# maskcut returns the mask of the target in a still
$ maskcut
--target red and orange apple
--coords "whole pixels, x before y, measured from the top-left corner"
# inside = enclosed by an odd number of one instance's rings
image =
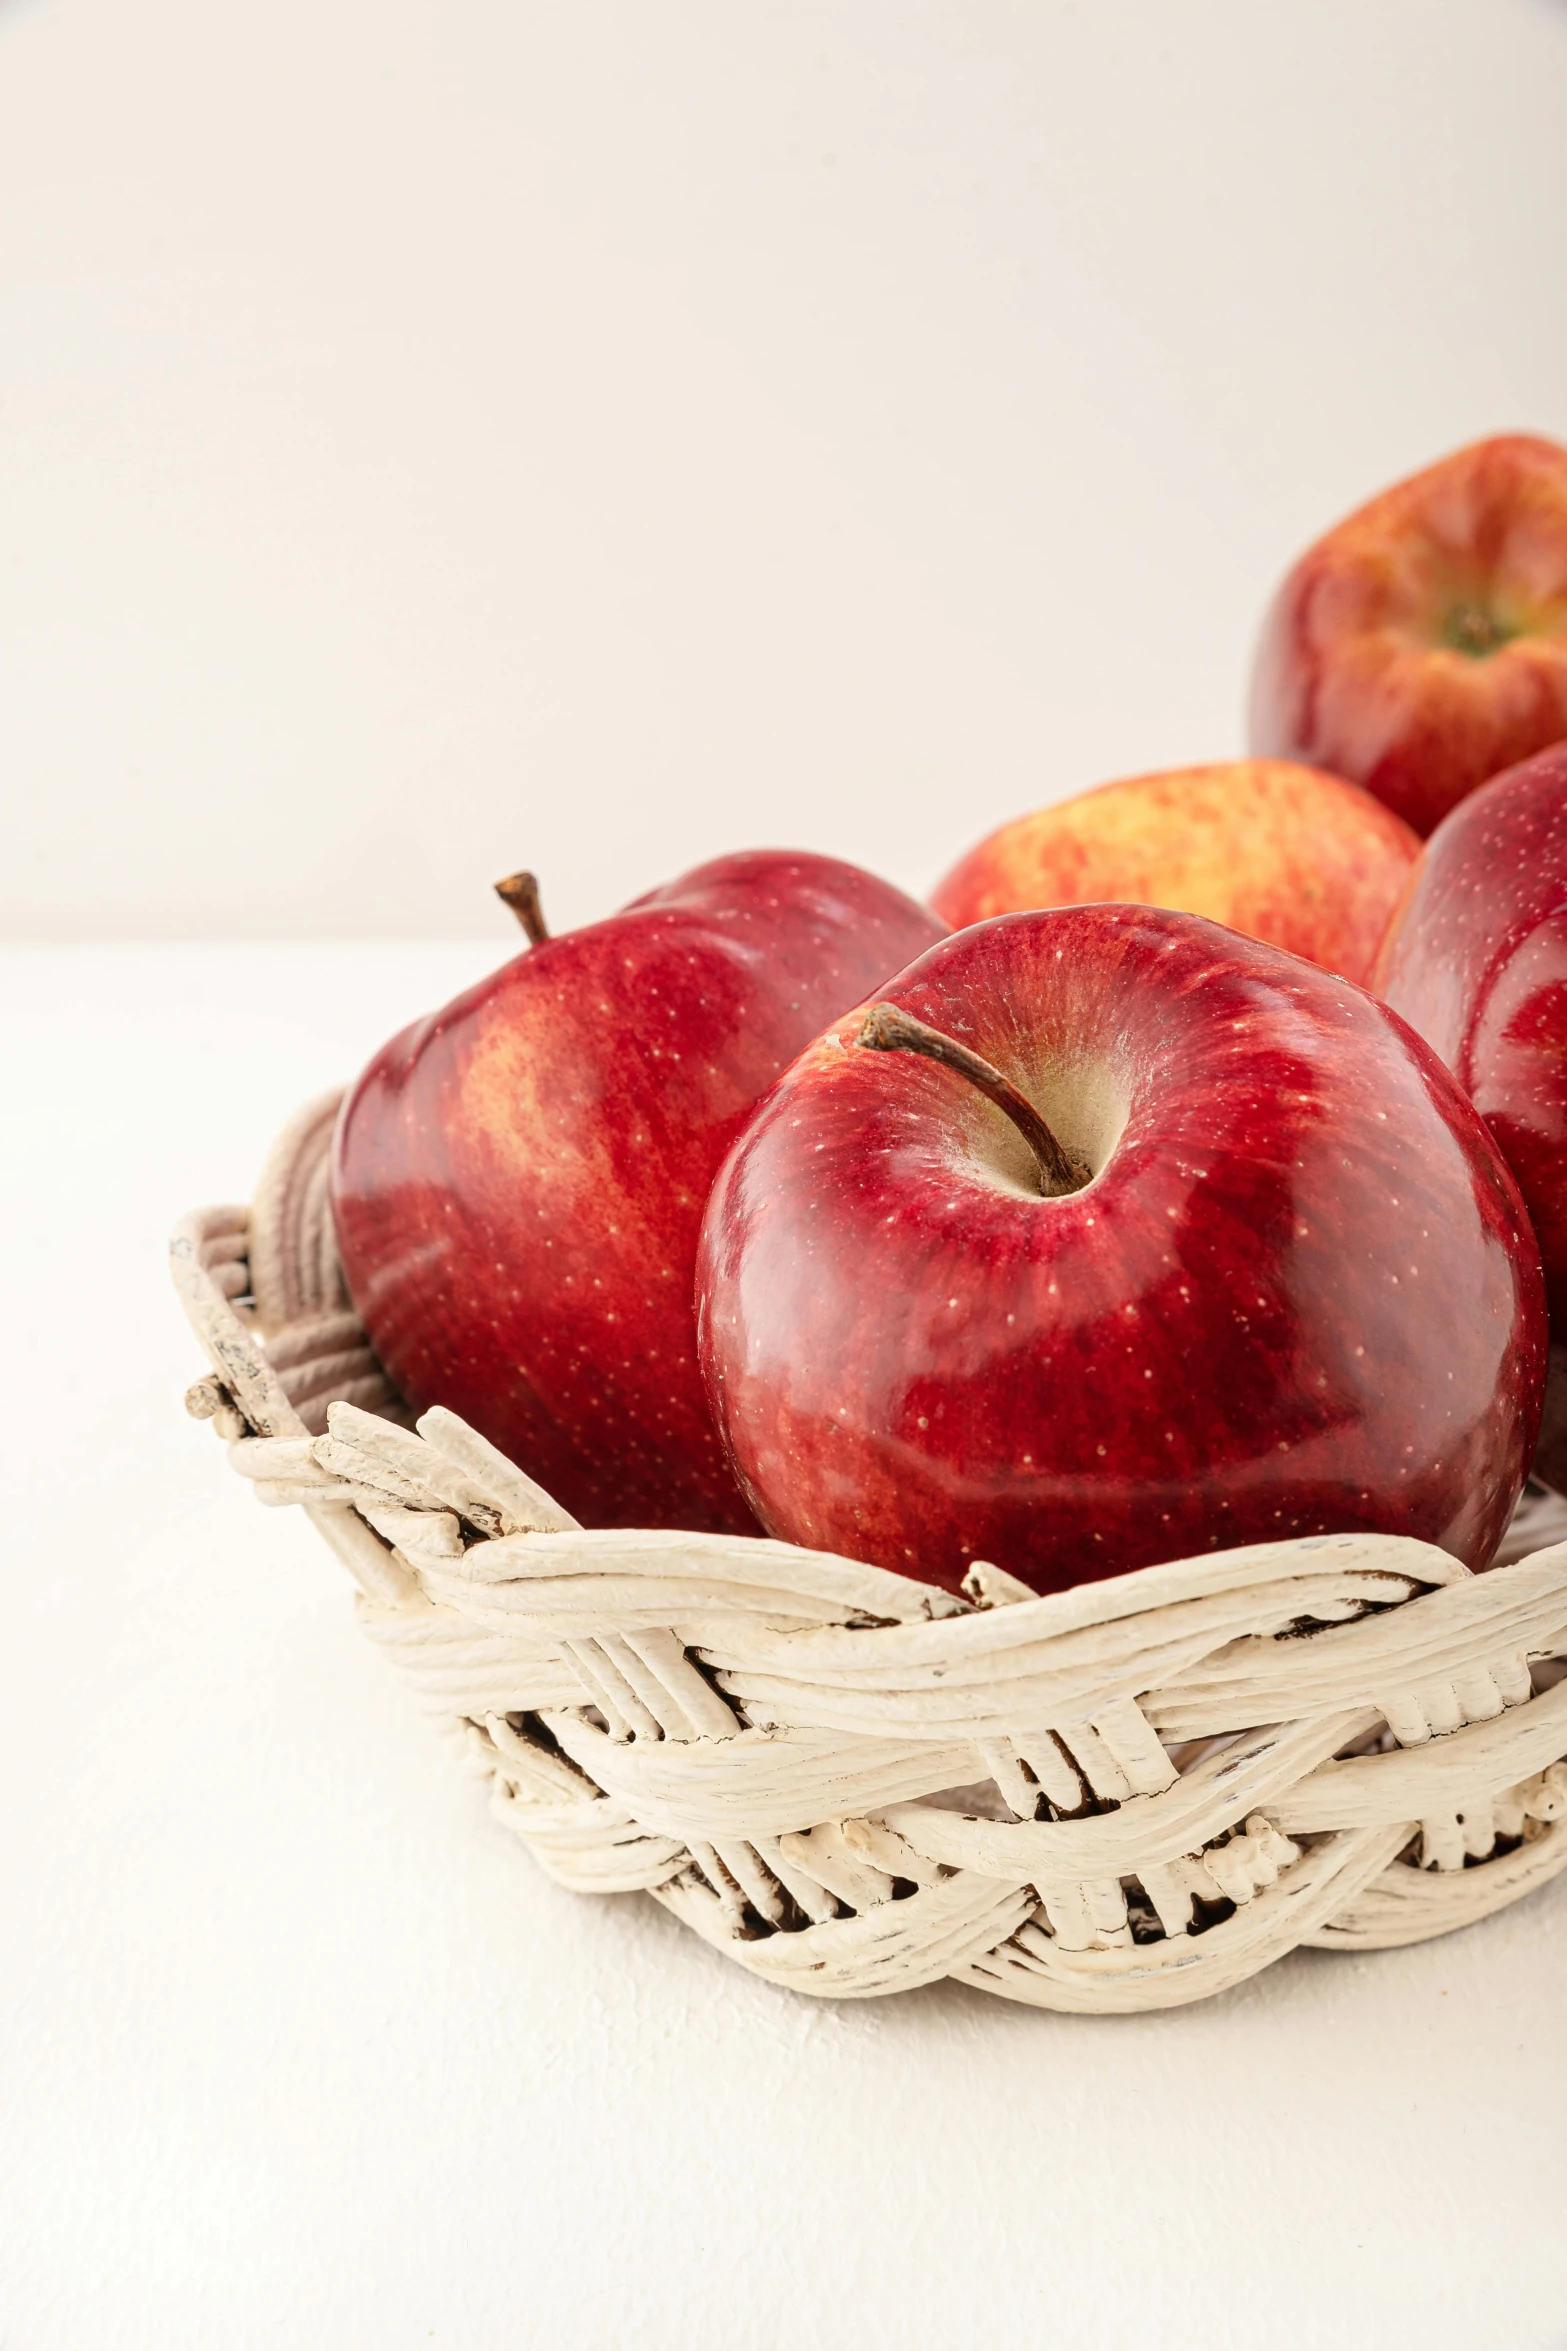
[[[931,902],[955,929],[1007,912],[1118,900],[1202,915],[1359,982],[1365,981],[1420,844],[1406,825],[1370,795],[1332,775],[1285,761],[1259,759],[1161,772],[1111,783],[1006,824],[971,851],[940,883]]]
[[[1299,559],[1279,590],[1264,625],[1253,676],[1249,741],[1258,754],[1306,761],[1363,784],[1424,835],[1485,778],[1567,736],[1567,448],[1537,436],[1506,435],[1478,442],[1385,491],[1333,528]]]

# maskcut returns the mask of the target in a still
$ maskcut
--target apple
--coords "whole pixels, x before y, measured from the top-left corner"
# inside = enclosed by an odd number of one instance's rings
[[[520,956],[384,1047],[350,1092],[336,1130],[331,1183],[337,1234],[349,1291],[392,1381],[413,1406],[443,1403],[470,1421],[586,1523],[755,1532],[706,1407],[696,1356],[692,1288],[699,1219],[713,1175],[756,1099],[816,1032],[943,933],[931,912],[855,866],[808,854],[758,852],[719,858],[588,928],[549,938],[529,875],[499,885],[534,941]]]
[[[770,1533],[955,1586],[980,1558],[1043,1591],[1219,1546],[1347,1529],[1411,1534],[1484,1566],[1522,1489],[1540,1414],[1547,1328],[1539,1256],[1516,1186],[1477,1113],[1433,1054],[1385,1007],[1357,987],[1195,916],[1100,904],[1004,917],[948,938],[807,1049],[762,1104],[719,1173],[704,1219],[697,1278],[702,1367],[743,1488]]]
[[[1112,900],[1156,905],[1209,917],[1363,983],[1420,843],[1403,821],[1360,788],[1319,770],[1281,760],[1261,759],[1204,765],[1115,781],[1006,824],[970,851],[933,892],[932,903],[953,928],[1024,909]]]
[[[1567,448],[1535,436],[1505,435],[1474,443],[1384,492],[1334,527],[1300,558],[1279,589],[1264,625],[1251,684],[1250,745],[1257,754],[1308,761],[1368,787],[1423,836],[1487,777],[1567,735]]]
[[[1517,1179],[1541,1248],[1552,1329],[1552,1382],[1538,1467],[1553,1485],[1567,1485],[1567,1103],[1567,743],[1501,773],[1459,805],[1433,833],[1383,949],[1376,982],[1389,1004],[1425,1038],[1473,1100]]]

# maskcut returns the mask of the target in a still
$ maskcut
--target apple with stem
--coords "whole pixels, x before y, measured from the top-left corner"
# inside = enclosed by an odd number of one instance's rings
[[[1567,1489],[1567,743],[1503,772],[1461,803],[1432,835],[1383,948],[1376,981],[1387,1002],[1425,1038],[1473,1100],[1517,1179],[1541,1248],[1552,1330],[1551,1371],[1538,1467],[1551,1484]]]
[[[1533,435],[1503,435],[1473,444],[1380,494],[1331,530],[1299,559],[1278,591],[1264,625],[1251,684],[1250,745],[1257,754],[1315,764],[1367,787],[1423,836],[1484,779],[1567,735],[1567,447]]]
[[[699,1333],[709,1389],[744,1490],[770,1532],[955,1586],[980,1558],[1043,1590],[1217,1547],[1345,1529],[1408,1533],[1484,1566],[1506,1525],[1534,1448],[1544,1373],[1545,1311],[1538,1252],[1516,1187],[1481,1120],[1437,1058],[1382,1005],[1355,986],[1195,916],[1103,904],[1003,917],[948,938],[802,1053],[736,1142],[707,1204],[698,1268]]]
[[[757,1099],[814,1034],[943,934],[933,914],[874,876],[830,857],[756,851],[715,860],[595,925],[549,937],[529,874],[497,885],[530,936],[528,950],[380,1051],[345,1101],[335,1137],[331,1194],[345,1277],[373,1344],[400,1392],[419,1409],[440,1402],[467,1418],[587,1524],[755,1531],[710,1419],[696,1360],[692,1288],[698,1227],[712,1176]]]
[[[932,893],[932,905],[955,929],[1013,911],[1111,900],[1156,905],[1208,917],[1364,983],[1420,843],[1415,833],[1379,801],[1340,777],[1286,761],[1260,758],[1158,772],[1100,786],[1003,825],[967,854]]]

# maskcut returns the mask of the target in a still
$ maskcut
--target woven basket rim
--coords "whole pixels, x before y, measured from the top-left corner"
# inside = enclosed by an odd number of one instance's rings
[[[1325,1534],[1200,1554],[1041,1595],[981,1563],[962,1597],[916,1578],[766,1538],[583,1528],[456,1415],[436,1409],[410,1428],[352,1310],[337,1262],[325,1173],[337,1091],[305,1104],[268,1157],[253,1206],[197,1210],[176,1228],[170,1255],[177,1288],[213,1368],[188,1394],[262,1500],[301,1505],[359,1585],[361,1622],[430,1709],[459,1732],[503,1819],[553,1876],[586,1891],[651,1893],[730,1958],[781,1985],[829,1996],[875,1996],[946,1975],[1037,2006],[1102,2014],[1178,2004],[1227,1988],[1302,1945],[1363,1949],[1422,1939],[1489,1914],[1567,1866],[1567,1501],[1529,1494],[1496,1564],[1482,1573],[1410,1536]]]

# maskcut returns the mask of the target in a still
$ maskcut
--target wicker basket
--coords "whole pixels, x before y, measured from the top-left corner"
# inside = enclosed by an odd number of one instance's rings
[[[360,1621],[432,1712],[453,1722],[492,1788],[496,1812],[555,1878],[584,1892],[649,1892],[739,1964],[782,1985],[833,1997],[880,1995],[947,1976],[1047,2009],[1118,2013],[1189,2002],[1234,1985],[1300,1945],[1363,1950],[1433,1937],[1511,1903],[1567,1864],[1567,1507],[1532,1491],[1493,1570],[1476,1577],[1442,1551],[1409,1539],[1346,1534],[1257,1546],[1151,1568],[1041,1599],[995,1568],[975,1566],[965,1601],[908,1578],[776,1541],[583,1528],[464,1422],[438,1409],[410,1429],[352,1311],[338,1269],[325,1181],[336,1095],[304,1111],[272,1153],[255,1207],[199,1211],[173,1238],[174,1278],[214,1369],[187,1396],[263,1501],[301,1505],[358,1582]]]

